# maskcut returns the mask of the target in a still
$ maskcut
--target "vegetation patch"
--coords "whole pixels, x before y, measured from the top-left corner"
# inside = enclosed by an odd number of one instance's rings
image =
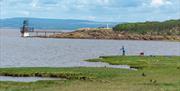
[[[146,21],[148,22],[131,23],[127,23],[116,25],[113,29],[114,31],[125,32],[130,33],[143,34],[158,35],[180,35],[180,19],[178,20],[170,20],[162,22],[152,22]]]
[[[0,75],[3,76],[21,77],[46,77],[59,78],[63,78],[71,80],[72,79],[84,80],[88,80],[92,79],[105,77],[112,76],[112,74],[111,74],[113,70],[106,68],[108,69],[98,68],[83,68],[79,67],[73,68],[43,68],[39,67],[41,68],[0,68]],[[126,71],[124,70],[119,70],[120,73],[124,73]],[[102,74],[102,71],[106,71],[104,72]]]

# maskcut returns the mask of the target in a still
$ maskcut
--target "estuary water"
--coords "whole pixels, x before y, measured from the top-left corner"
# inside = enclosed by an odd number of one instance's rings
[[[160,41],[147,41],[115,40],[99,40],[77,39],[64,39],[42,38],[24,38],[20,37],[20,34],[18,29],[0,29],[0,67],[75,67],[79,66],[94,67],[102,67],[107,66],[112,67],[114,66],[104,63],[93,63],[82,61],[86,59],[95,58],[100,56],[113,55],[118,55],[122,54],[120,50],[122,46],[125,46],[126,51],[128,56],[129,55],[139,55],[140,52],[144,52],[146,56],[147,55],[180,55],[180,42]],[[123,65],[125,66],[120,66],[123,68],[128,68],[128,66]],[[118,67],[119,66],[115,66],[114,67]]]
[[[0,81],[8,81],[21,82],[34,82],[44,80],[64,80],[66,79],[55,78],[41,77],[18,77],[4,76],[0,76]]]

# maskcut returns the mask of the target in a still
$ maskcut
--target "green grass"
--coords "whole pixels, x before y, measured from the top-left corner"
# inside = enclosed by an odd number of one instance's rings
[[[92,62],[104,62],[108,63],[112,65],[128,65],[132,67],[157,67],[159,68],[168,66],[169,67],[175,67],[180,66],[180,61],[177,60],[180,60],[180,56],[101,56],[101,57],[93,59],[89,59],[85,61]]]
[[[104,68],[106,67],[98,68],[84,67],[64,68],[0,68],[0,75],[22,76],[31,76],[54,77],[60,77],[67,78],[67,80],[51,81],[42,81],[25,83],[23,82],[0,82],[0,91],[180,91],[180,56],[173,56],[169,57],[159,56],[154,57],[142,56],[105,56],[107,57],[102,57],[94,59],[87,60],[85,61],[98,62],[105,62],[118,65],[119,64],[123,64],[129,65],[133,67],[140,67],[143,69],[138,69],[137,71],[133,70],[113,68]]]
[[[49,77],[60,78],[73,79],[84,80],[81,78],[90,79],[94,79],[103,78],[116,75],[115,73],[127,73],[133,71],[131,70],[121,69],[115,70],[117,69],[105,68],[107,69],[101,68],[93,68],[83,67],[67,68],[41,68],[43,67],[37,68],[29,68],[25,67],[27,68],[0,68],[0,75],[2,76],[6,76],[23,77]]]

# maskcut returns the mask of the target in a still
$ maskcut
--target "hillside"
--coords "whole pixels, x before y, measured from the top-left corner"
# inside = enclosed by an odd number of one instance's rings
[[[122,40],[173,40],[180,41],[180,36],[178,35],[154,35],[144,34],[130,33],[118,32],[111,30],[113,29],[97,28],[82,28],[84,29],[80,29],[72,32],[61,33],[63,34],[58,34],[50,35],[49,38],[65,38],[82,39],[105,39]]]
[[[121,32],[132,33],[143,34],[158,35],[180,35],[180,19],[178,20],[170,20],[162,22],[146,22],[132,23],[128,23],[120,24],[116,25],[113,29],[115,31]]]
[[[88,28],[86,27],[91,28],[102,27],[106,27],[107,24],[109,24],[109,27],[112,27],[116,25],[118,23],[112,22],[99,22],[93,21],[83,20],[67,19],[51,19],[35,18],[28,18],[29,22],[29,24],[30,26],[35,28],[36,29],[45,29],[49,30],[53,29],[57,30],[61,29],[68,30],[75,30],[81,28],[85,28],[83,27]],[[0,25],[1,29],[2,27],[15,28],[20,28],[22,25],[23,20],[27,19],[25,18],[21,17],[23,18],[12,18],[4,19],[0,19]]]

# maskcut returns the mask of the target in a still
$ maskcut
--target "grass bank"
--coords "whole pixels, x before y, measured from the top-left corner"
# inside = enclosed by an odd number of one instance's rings
[[[110,76],[111,77],[117,74],[114,73],[124,73],[133,72],[130,70],[120,69],[116,70],[118,69],[104,68],[93,68],[83,67],[67,68],[47,68],[49,67],[45,68],[39,67],[35,68],[31,68],[25,67],[27,68],[0,68],[0,74],[1,76],[5,76],[22,77],[46,77],[61,78],[65,78],[69,80],[75,80],[73,79],[80,80],[89,80],[94,79],[105,78]]]
[[[128,65],[133,68],[160,68],[169,67],[173,68],[180,67],[180,56],[101,56],[98,58],[85,60],[85,61],[92,62],[104,62],[108,63],[112,65]]]
[[[68,78],[68,80],[58,81],[42,81],[25,83],[21,82],[0,82],[0,91],[73,91],[127,91],[179,91],[180,89],[180,56],[170,56],[166,57],[162,56],[151,56],[153,57],[145,56],[108,56],[104,57],[100,57],[100,58],[85,60],[87,61],[94,62],[105,62],[118,65],[119,64],[125,64],[129,65],[133,67],[138,67],[142,68],[136,71],[124,69],[110,68],[92,68],[86,67],[64,68],[0,68],[0,75],[22,76],[31,76],[54,77],[61,77]],[[41,74],[42,75],[37,75],[37,74]]]

